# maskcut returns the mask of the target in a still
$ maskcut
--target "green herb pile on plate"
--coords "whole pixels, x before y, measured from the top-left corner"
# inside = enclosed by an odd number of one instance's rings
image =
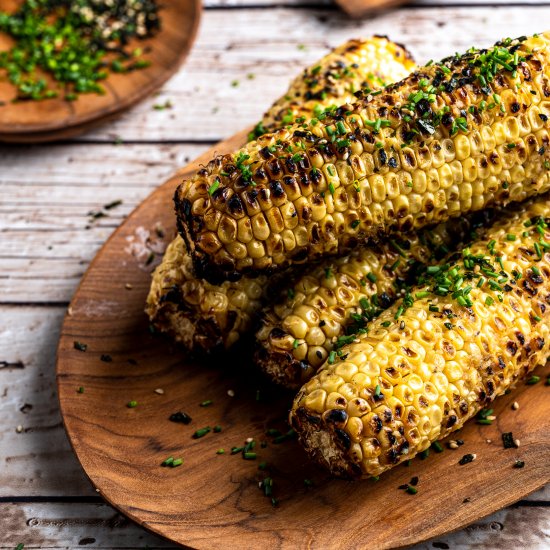
[[[99,82],[107,77],[109,71],[122,73],[147,67],[150,63],[141,57],[143,53],[141,47],[130,51],[128,45],[132,38],[144,39],[151,36],[161,27],[156,0],[25,0],[16,12],[10,14],[0,11],[0,31],[8,34],[15,43],[8,51],[0,51],[0,77],[4,69],[10,82],[17,87],[17,100],[40,100],[64,95],[66,100],[75,100],[80,93],[105,93]],[[46,73],[56,82],[51,85]]]

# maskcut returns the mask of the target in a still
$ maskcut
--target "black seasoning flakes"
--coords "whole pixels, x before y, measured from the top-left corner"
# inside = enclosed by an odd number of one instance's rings
[[[107,362],[108,363],[112,362],[112,358],[111,355],[107,354],[103,354],[100,356],[100,360],[103,362]]]
[[[517,448],[518,446],[516,443],[516,441],[513,436],[512,432],[507,432],[502,434],[502,437],[503,445],[505,449],[512,448]]]
[[[513,467],[517,469],[519,469],[524,468],[525,464],[525,462],[521,460],[516,460],[514,463]]]
[[[464,465],[472,462],[475,460],[476,456],[475,454],[466,454],[458,461],[459,465]]]
[[[182,423],[187,425],[191,423],[192,419],[189,415],[184,412],[177,412],[172,414],[168,419],[172,422],[178,423]]]

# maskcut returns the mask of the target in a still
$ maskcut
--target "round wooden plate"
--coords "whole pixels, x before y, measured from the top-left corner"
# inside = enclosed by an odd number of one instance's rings
[[[542,382],[533,386],[522,385],[495,403],[496,422],[488,426],[470,422],[457,436],[466,442],[459,450],[434,453],[424,460],[414,459],[409,467],[400,466],[381,477],[379,481],[350,482],[332,479],[311,464],[294,439],[277,444],[265,431],[275,428],[286,434],[285,418],[293,395],[272,389],[249,368],[248,348],[207,362],[192,360],[161,337],[150,333],[143,309],[155,256],[159,262],[161,247],[172,238],[174,226],[172,195],[177,183],[216,153],[233,150],[244,141],[244,132],[214,147],[153,193],[110,238],[85,274],[64,322],[58,352],[57,375],[61,411],[69,438],[81,463],[94,485],[111,504],[146,528],[177,543],[195,548],[388,548],[413,544],[460,528],[518,500],[550,481],[550,416],[548,412],[549,388]],[[257,460],[244,460],[241,454],[230,455],[231,448],[242,446],[249,436],[256,440]],[[279,501],[274,508],[257,484],[268,475],[273,479],[273,496]],[[520,449],[503,449],[502,432],[510,432],[522,441]],[[189,426],[168,421],[169,416],[179,410],[188,413],[194,419]],[[418,495],[410,495],[397,488],[415,476],[419,476]],[[194,440],[191,435],[200,428],[219,425],[223,430]],[[167,457],[183,458],[183,465],[175,468],[160,467]],[[476,453],[476,461],[463,466],[457,464],[465,453]],[[526,461],[523,469],[513,468],[516,458]],[[547,366],[538,373],[543,380],[550,372]],[[75,341],[87,346],[86,351],[75,349]],[[515,400],[521,405],[517,412],[510,408]],[[131,400],[138,401],[135,408],[126,407]],[[204,400],[213,400],[210,406],[200,407]]]
[[[68,102],[61,97],[42,101],[12,101],[15,95],[15,88],[4,80],[0,82],[0,141],[8,142],[27,143],[50,141],[72,137],[112,118],[155,91],[175,73],[191,49],[199,23],[201,12],[201,0],[163,0],[160,4],[161,30],[152,38],[145,40],[136,40],[134,44],[146,50],[150,47],[150,52],[144,54],[143,58],[152,62],[148,68],[124,74],[111,73],[102,84],[106,91],[105,95],[91,94],[82,94],[76,101]],[[18,3],[13,0],[0,0],[0,11],[12,11]],[[0,32],[0,51],[7,49],[10,43],[9,38]]]

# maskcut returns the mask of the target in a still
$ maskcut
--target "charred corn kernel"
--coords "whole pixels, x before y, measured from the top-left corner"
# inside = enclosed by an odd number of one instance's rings
[[[360,250],[349,256],[323,263],[297,279],[291,291],[284,294],[283,300],[264,309],[256,339],[255,361],[266,374],[277,383],[292,388],[297,388],[310,378],[325,361],[329,355],[354,339],[349,333],[363,326],[383,309],[387,308],[396,298],[399,290],[399,282],[407,281],[418,267],[441,258],[442,252],[468,238],[474,225],[482,223],[465,218],[452,224],[442,224],[417,236],[413,234],[370,249]],[[408,351],[409,361],[419,363],[425,359],[425,350],[421,343],[414,342]],[[387,368],[385,375],[390,379],[399,379],[401,367],[400,363]],[[426,340],[432,337],[433,327],[429,327],[424,336]],[[296,338],[301,342],[298,348],[290,345]],[[388,349],[383,352],[386,357],[392,355]]]
[[[225,283],[215,286],[195,277],[181,237],[177,237],[168,248],[162,263],[155,272],[147,302],[147,312],[155,328],[169,334],[187,347],[207,351],[221,347],[226,348],[236,342],[243,333],[249,330],[252,318],[271,285],[267,285],[267,279],[261,277],[255,281],[243,279],[242,283]],[[309,201],[305,198],[313,193],[312,185],[287,179],[282,184],[272,185],[269,193],[247,192],[242,204],[244,209],[232,217],[223,216],[219,210],[207,208],[207,200],[195,201],[192,208],[193,215],[204,215],[205,228],[214,233],[203,241],[203,246],[213,252],[224,246],[229,257],[239,259],[242,265],[252,266],[253,260],[261,261],[267,248],[272,254],[280,239],[285,250],[305,245],[310,237],[306,229],[296,230],[297,224],[325,219],[328,207],[318,194]],[[282,117],[292,112],[293,120],[300,116],[314,117],[314,111],[334,105],[340,105],[354,98],[352,91],[365,87],[378,88],[386,83],[396,81],[407,75],[415,66],[408,52],[402,47],[382,37],[375,37],[365,40],[351,40],[336,49],[295,79],[288,93],[274,104],[256,130],[263,132],[283,124]],[[308,331],[308,345],[298,349],[296,356],[306,358],[311,351],[315,358],[325,358],[325,349],[319,347],[326,338],[323,332]],[[323,167],[323,159],[320,153],[317,158],[311,157],[311,165]],[[214,194],[219,185],[206,188],[207,193]],[[292,347],[292,341],[281,340],[279,344]],[[271,165],[267,172],[280,170],[275,163]],[[285,201],[287,196],[297,200],[297,205]],[[239,200],[236,196],[224,195],[224,199]]]
[[[378,89],[390,83],[399,81],[417,68],[409,52],[402,46],[380,36],[374,36],[366,39],[353,39],[337,47],[320,60],[304,70],[299,76],[294,79],[284,96],[277,100],[264,116],[248,138],[253,139],[296,122],[309,120],[323,114],[324,110],[334,105],[341,105],[355,100],[354,94],[362,89]]]
[[[337,109],[317,124],[296,125],[261,137],[237,152],[217,158],[195,175],[181,184],[176,193],[176,206],[181,229],[199,275],[214,280],[274,270],[328,255],[345,254],[367,239],[378,237],[381,232],[394,234],[440,222],[492,204],[502,205],[542,193],[550,188],[550,172],[544,165],[550,163],[549,132],[550,102],[545,100],[550,72],[550,32],[524,39],[505,41],[488,50],[469,52],[423,68],[379,94],[365,94],[354,103]],[[299,205],[299,238],[273,253],[262,240],[258,240],[252,257],[243,259],[232,256],[213,230],[207,229],[204,218],[212,210],[220,211],[222,218],[251,218],[246,206],[263,196],[276,198],[279,202],[269,207],[279,209],[285,223],[290,215],[284,205]],[[539,120],[536,125],[518,124],[518,140],[533,144],[532,148],[518,147],[502,149],[509,135],[515,135],[515,126],[509,119],[528,119],[535,108]],[[442,183],[432,151],[446,147],[454,156]],[[350,177],[348,168],[339,171],[337,167],[349,163],[355,142],[361,143],[362,168]],[[303,212],[324,203],[327,213],[322,219],[314,220]],[[407,193],[396,193],[395,181],[413,181]],[[493,95],[506,95],[506,102],[492,107]],[[215,181],[220,183],[211,196],[207,191]],[[351,220],[359,220],[359,224],[351,228]]]
[[[290,415],[290,420],[302,443],[315,459],[338,475],[357,477],[377,475],[426,449],[435,441],[462,427],[471,418],[547,358],[550,348],[550,198],[546,195],[507,211],[486,233],[484,241],[480,239],[433,270],[419,275],[418,284],[408,294],[370,323],[368,333],[359,335],[357,341],[344,346],[342,359],[327,363],[297,394]],[[383,376],[387,363],[402,371],[399,382]],[[310,395],[323,395],[330,392],[330,401],[314,400],[316,407],[309,407]],[[419,338],[419,331],[431,334],[431,338]],[[435,355],[442,357],[439,364],[430,362]],[[422,348],[425,360],[416,361]],[[414,330],[402,329],[407,326],[416,325]],[[356,445],[361,446],[361,454],[356,453]]]
[[[154,272],[151,287],[147,300],[146,311],[154,327],[161,332],[165,332],[189,349],[208,352],[221,348],[227,348],[237,341],[241,334],[249,330],[253,317],[261,307],[261,302],[267,291],[267,278],[243,279],[237,282],[225,282],[218,286],[212,285],[194,276],[191,259],[186,250],[183,240],[178,235],[167,248],[162,262]]]

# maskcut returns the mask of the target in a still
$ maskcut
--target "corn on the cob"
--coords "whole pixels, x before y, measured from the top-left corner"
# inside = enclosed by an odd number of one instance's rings
[[[373,92],[352,105],[342,107],[322,120],[294,126],[259,138],[236,153],[218,157],[178,187],[175,198],[179,229],[192,255],[196,273],[212,281],[271,271],[333,253],[342,255],[360,243],[384,233],[415,229],[491,205],[504,205],[550,189],[548,118],[550,114],[550,32],[524,39],[505,41],[486,51],[473,51],[427,66],[377,95]]]
[[[335,474],[355,477],[376,475],[428,448],[432,442],[461,427],[481,409],[536,366],[544,362],[550,349],[550,218],[549,197],[545,196],[523,206],[488,230],[484,241],[478,241],[443,265],[430,267],[409,295],[384,312],[368,326],[368,334],[358,335],[358,342],[344,347],[342,357],[326,364],[298,393],[290,415],[291,423],[308,451]]]
[[[357,331],[362,331],[366,323],[392,304],[403,290],[404,284],[410,283],[416,271],[420,268],[441,259],[447,253],[472,237],[472,228],[481,221],[464,218],[452,224],[440,224],[431,231],[426,230],[418,235],[411,234],[371,248],[358,250],[349,256],[325,262],[301,276],[281,301],[265,308],[261,317],[261,325],[256,335],[255,363],[275,382],[289,388],[297,389],[311,378],[329,356],[336,357],[343,345],[355,339]]]
[[[243,333],[249,330],[253,317],[261,307],[261,300],[266,293],[267,277],[260,277],[256,279],[244,278],[235,282],[225,282],[219,285],[213,285],[194,276],[191,258],[187,252],[182,238],[178,236],[174,239],[165,252],[162,262],[154,272],[150,291],[147,300],[146,311],[155,329],[167,334],[190,350],[210,352],[221,349],[228,348],[236,342]]]
[[[147,300],[146,311],[155,329],[166,333],[189,349],[208,352],[218,349],[228,348],[250,329],[252,321],[266,295],[273,291],[273,286],[265,275],[253,280],[247,278],[231,283],[226,282],[216,286],[194,276],[191,258],[188,254],[182,238],[178,236],[168,247],[162,262],[154,272],[150,291]],[[407,51],[402,47],[382,37],[374,37],[369,39],[349,41],[326,56],[296,79],[285,96],[279,99],[256,128],[256,132],[277,124],[277,111],[290,111],[296,116],[312,116],[316,106],[340,105],[352,96],[351,90],[363,85],[363,81],[373,88],[379,87],[382,81],[391,82],[403,77],[414,65]],[[313,76],[319,79],[319,83],[314,85],[312,81]]]
[[[323,112],[325,108],[335,105],[339,106],[354,101],[356,92],[366,88],[375,90],[404,78],[416,68],[412,57],[405,47],[391,41],[387,37],[374,36],[366,39],[352,39],[336,48],[316,63],[307,68],[293,80],[285,95],[275,102],[251,134],[252,139],[293,123],[298,119],[308,120]]]

